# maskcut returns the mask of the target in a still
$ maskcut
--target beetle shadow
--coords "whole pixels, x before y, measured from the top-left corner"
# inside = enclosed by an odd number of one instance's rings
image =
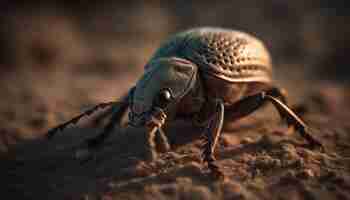
[[[114,177],[121,180],[132,177],[134,174],[127,173],[129,168],[135,166],[136,162],[144,158],[145,148],[145,134],[140,130],[122,130],[117,128],[110,137],[105,142],[101,148],[95,152],[95,159],[86,162],[76,159],[75,154],[81,144],[85,140],[98,134],[99,129],[76,128],[69,128],[60,133],[60,135],[49,141],[45,139],[39,139],[22,142],[11,149],[8,156],[0,161],[2,188],[4,194],[6,193],[15,199],[66,199],[66,194],[72,195],[106,190],[106,186],[98,182],[105,177]]]
[[[93,159],[83,162],[75,157],[75,153],[88,138],[92,138],[100,133],[102,127],[90,128],[92,127],[76,126],[65,129],[57,134],[53,139],[49,140],[42,138],[24,141],[12,147],[6,157],[2,158],[0,166],[1,176],[3,194],[8,194],[15,199],[65,199],[72,196],[87,193],[94,193],[108,190],[107,184],[102,184],[100,181],[107,177],[120,181],[129,179],[138,176],[131,169],[136,166],[139,161],[144,159],[147,151],[146,147],[147,135],[144,128],[124,127],[117,127],[104,142],[100,149],[93,153]],[[181,122],[177,122],[170,125],[166,130],[172,148],[176,148],[178,145],[187,143],[200,136],[196,128],[187,123]]]

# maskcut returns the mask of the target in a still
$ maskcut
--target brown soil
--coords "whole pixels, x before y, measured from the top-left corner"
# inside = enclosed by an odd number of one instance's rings
[[[83,119],[78,125],[68,128],[49,141],[39,136],[45,134],[34,134],[34,139],[26,139],[16,145],[9,145],[9,139],[5,140],[8,148],[1,161],[1,180],[3,193],[14,199],[184,199],[347,199],[350,193],[349,155],[350,151],[348,131],[350,130],[350,125],[347,121],[349,110],[347,103],[349,99],[345,94],[346,89],[339,86],[335,87],[320,85],[321,90],[314,92],[295,108],[313,129],[314,136],[320,139],[327,148],[326,152],[309,149],[300,136],[289,130],[279,121],[271,107],[262,109],[252,116],[230,124],[226,124],[216,154],[218,164],[227,177],[222,180],[214,179],[208,172],[206,166],[202,164],[199,157],[201,141],[201,131],[182,121],[177,121],[169,124],[166,129],[172,148],[171,152],[161,153],[159,159],[152,162],[145,160],[145,133],[143,129],[129,128],[117,128],[101,149],[96,151],[92,160],[84,161],[78,160],[73,156],[84,140],[97,134],[102,125],[94,125],[94,121],[103,111]],[[23,110],[23,120],[29,124],[18,127],[45,127],[58,123],[54,118],[52,123],[46,118],[51,112],[37,97],[28,98]],[[35,111],[41,108],[43,111],[36,115]]]
[[[32,1],[21,2],[13,0],[0,2],[0,92],[0,199],[104,199],[279,199],[325,199],[350,199],[350,96],[349,79],[349,27],[348,7],[345,1],[314,1],[307,3],[301,0],[281,1],[272,0],[226,1],[173,1],[169,4],[158,1],[132,1],[124,4],[119,1],[87,1],[90,3],[62,1],[40,1],[40,5]],[[162,41],[171,34],[196,26],[217,26],[247,31],[261,38],[271,52],[274,63],[275,82],[289,91],[290,101],[294,108],[312,129],[312,134],[326,145],[326,152],[310,149],[298,134],[287,129],[285,124],[280,121],[276,111],[270,106],[234,123],[227,123],[216,151],[217,162],[227,177],[223,180],[218,180],[210,176],[207,168],[200,160],[201,131],[182,121],[170,122],[165,129],[173,149],[169,152],[163,153],[153,162],[145,161],[145,132],[141,129],[129,129],[117,127],[101,148],[96,151],[94,159],[84,162],[75,158],[75,154],[84,140],[98,134],[102,126],[94,123],[101,112],[85,118],[76,125],[64,130],[51,140],[46,140],[44,136],[48,129],[65,121],[98,103],[112,101],[123,95],[134,84],[143,71],[143,66]],[[325,79],[335,81],[326,83]]]

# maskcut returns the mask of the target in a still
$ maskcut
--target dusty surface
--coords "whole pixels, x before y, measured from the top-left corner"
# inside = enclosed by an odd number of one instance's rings
[[[349,60],[347,56],[350,44],[348,20],[348,7],[337,1],[313,1],[309,4],[302,1],[260,1],[254,0],[226,3],[208,1],[192,2],[185,5],[182,0],[162,6],[156,1],[146,4],[136,1],[126,5],[106,0],[86,4],[80,3],[44,4],[1,3],[0,45],[0,185],[0,198],[21,199],[188,199],[350,199],[350,129]],[[95,159],[85,162],[76,159],[74,155],[84,140],[97,134],[102,128],[93,121],[100,113],[85,118],[75,126],[65,130],[48,142],[44,137],[46,131],[98,103],[115,100],[124,94],[135,82],[142,73],[143,66],[161,42],[172,33],[196,26],[217,26],[240,29],[254,34],[263,40],[271,51],[274,62],[276,83],[288,89],[292,106],[313,130],[313,134],[323,142],[327,152],[309,149],[302,138],[296,133],[288,131],[285,125],[279,119],[276,111],[270,105],[248,117],[234,123],[227,123],[216,151],[217,162],[227,176],[225,180],[217,180],[211,177],[199,157],[199,147],[201,143],[201,131],[182,121],[169,123],[166,131],[172,147],[172,151],[162,154],[153,162],[145,161],[145,134],[143,129],[128,129],[117,127],[113,134],[95,154]]]
[[[327,152],[309,149],[298,135],[288,131],[284,124],[279,121],[271,107],[265,108],[254,115],[234,123],[227,123],[216,153],[218,164],[227,176],[224,180],[217,180],[209,175],[206,166],[201,163],[199,156],[199,147],[201,143],[201,132],[185,122],[178,121],[169,124],[166,130],[172,146],[172,151],[160,154],[160,158],[152,162],[143,161],[145,153],[145,134],[143,129],[126,128],[117,128],[112,137],[107,140],[104,146],[95,153],[95,159],[84,162],[74,157],[76,151],[84,140],[97,134],[101,126],[94,126],[93,121],[100,113],[85,118],[77,125],[65,130],[50,141],[42,138],[43,133],[29,139],[17,141],[18,145],[10,145],[1,162],[1,193],[8,194],[16,199],[137,199],[141,197],[147,199],[287,199],[291,196],[295,199],[347,199],[350,193],[350,146],[348,146],[350,125],[347,121],[349,114],[347,88],[336,86],[332,87],[319,85],[323,89],[309,94],[302,103],[294,107],[313,129],[313,134],[323,142],[327,148]],[[47,116],[54,115],[45,105],[45,101],[39,103],[40,98],[33,97],[23,105],[25,112],[21,112],[24,123],[23,127],[35,127],[38,123],[45,128],[57,122],[54,118],[52,123]],[[6,145],[11,142],[8,136]],[[21,138],[19,130],[17,138]],[[72,112],[66,115],[72,116]]]

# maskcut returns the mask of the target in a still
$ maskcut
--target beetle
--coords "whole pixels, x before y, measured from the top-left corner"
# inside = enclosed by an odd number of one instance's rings
[[[211,172],[217,175],[222,174],[215,162],[214,151],[221,132],[224,120],[233,120],[241,118],[250,114],[268,102],[274,105],[282,118],[287,122],[288,126],[293,126],[312,147],[323,147],[322,143],[312,136],[308,127],[287,104],[286,95],[283,89],[276,87],[272,79],[272,66],[270,54],[262,41],[250,34],[240,31],[228,29],[211,27],[200,27],[187,30],[176,34],[162,44],[145,66],[144,73],[133,87],[129,91],[127,95],[119,101],[100,104],[73,119],[50,130],[47,135],[50,139],[56,132],[103,107],[110,106],[113,110],[110,121],[99,135],[87,141],[87,148],[91,150],[102,144],[104,140],[112,131],[116,124],[120,123],[122,116],[129,110],[129,126],[146,127],[148,131],[148,141],[151,159],[156,159],[157,155],[154,139],[157,133],[161,136],[162,142],[168,150],[170,147],[162,129],[164,123],[173,119],[190,119],[195,125],[204,128],[205,141],[202,147],[202,157]]]

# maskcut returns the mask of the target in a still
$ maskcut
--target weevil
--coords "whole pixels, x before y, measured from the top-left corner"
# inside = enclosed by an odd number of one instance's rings
[[[202,128],[205,139],[201,156],[211,172],[217,175],[223,174],[215,163],[214,151],[221,133],[224,120],[235,120],[247,116],[268,102],[272,103],[276,108],[281,118],[285,120],[289,126],[293,126],[312,147],[323,147],[322,143],[313,137],[308,127],[287,104],[286,95],[283,90],[275,86],[272,77],[272,66],[270,54],[262,41],[250,34],[236,30],[208,27],[202,27],[192,29],[175,34],[161,45],[144,68],[144,73],[133,87],[129,91],[127,95],[119,101],[100,104],[73,119],[50,130],[47,135],[50,139],[59,130],[64,128],[70,124],[75,123],[84,116],[92,113],[100,108],[110,105],[113,110],[110,121],[99,135],[87,141],[87,148],[91,150],[101,145],[116,125],[120,123],[122,116],[129,111],[129,126],[144,127],[148,130],[148,143],[150,151],[151,159],[155,159],[157,155],[154,138],[158,133],[168,150],[170,147],[162,130],[163,124],[175,119],[191,119],[193,124]]]

